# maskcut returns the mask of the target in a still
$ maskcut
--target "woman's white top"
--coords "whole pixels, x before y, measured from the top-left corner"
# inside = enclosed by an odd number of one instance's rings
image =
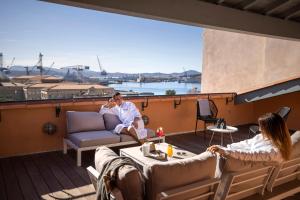
[[[262,134],[259,134],[254,137],[237,143],[233,143],[228,145],[225,147],[219,146],[219,148],[223,149],[225,152],[227,156],[241,160],[248,161],[272,161],[281,162],[284,160],[283,159],[280,152],[277,147],[272,144],[271,140],[264,138]]]

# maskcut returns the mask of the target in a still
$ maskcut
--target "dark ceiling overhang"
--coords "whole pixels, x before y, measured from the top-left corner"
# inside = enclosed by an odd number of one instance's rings
[[[283,82],[270,86],[258,89],[241,94],[238,94],[235,98],[235,104],[247,103],[265,99],[290,93],[296,92],[300,92],[300,78],[296,78],[291,80]]]
[[[63,0],[44,0],[44,1],[90,9],[127,15],[165,21],[209,28],[267,36],[272,37],[296,40],[300,40],[300,1],[274,0],[263,1],[253,0],[149,0]]]

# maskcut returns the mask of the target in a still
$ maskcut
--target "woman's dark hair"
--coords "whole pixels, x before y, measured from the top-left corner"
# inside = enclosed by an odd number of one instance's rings
[[[260,119],[258,119],[259,126],[263,135],[272,141],[273,145],[277,147],[281,154],[284,160],[288,160],[290,158],[292,146],[291,139],[288,129],[285,122],[284,121],[281,116],[275,113],[268,113],[258,118]]]

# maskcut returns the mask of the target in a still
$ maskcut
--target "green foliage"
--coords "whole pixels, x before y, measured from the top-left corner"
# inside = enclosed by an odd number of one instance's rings
[[[165,94],[168,95],[176,95],[176,91],[174,90],[166,90]]]

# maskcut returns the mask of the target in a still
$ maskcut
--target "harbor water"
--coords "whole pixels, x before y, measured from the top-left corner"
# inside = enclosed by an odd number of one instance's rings
[[[154,95],[165,95],[167,89],[168,90],[175,90],[177,95],[178,94],[187,94],[192,90],[196,88],[197,91],[199,91],[201,87],[201,83],[188,83],[168,82],[160,82],[146,83],[128,82],[124,82],[121,84],[110,84],[107,86],[112,87],[116,90],[129,91],[141,93],[150,92],[154,93]]]

